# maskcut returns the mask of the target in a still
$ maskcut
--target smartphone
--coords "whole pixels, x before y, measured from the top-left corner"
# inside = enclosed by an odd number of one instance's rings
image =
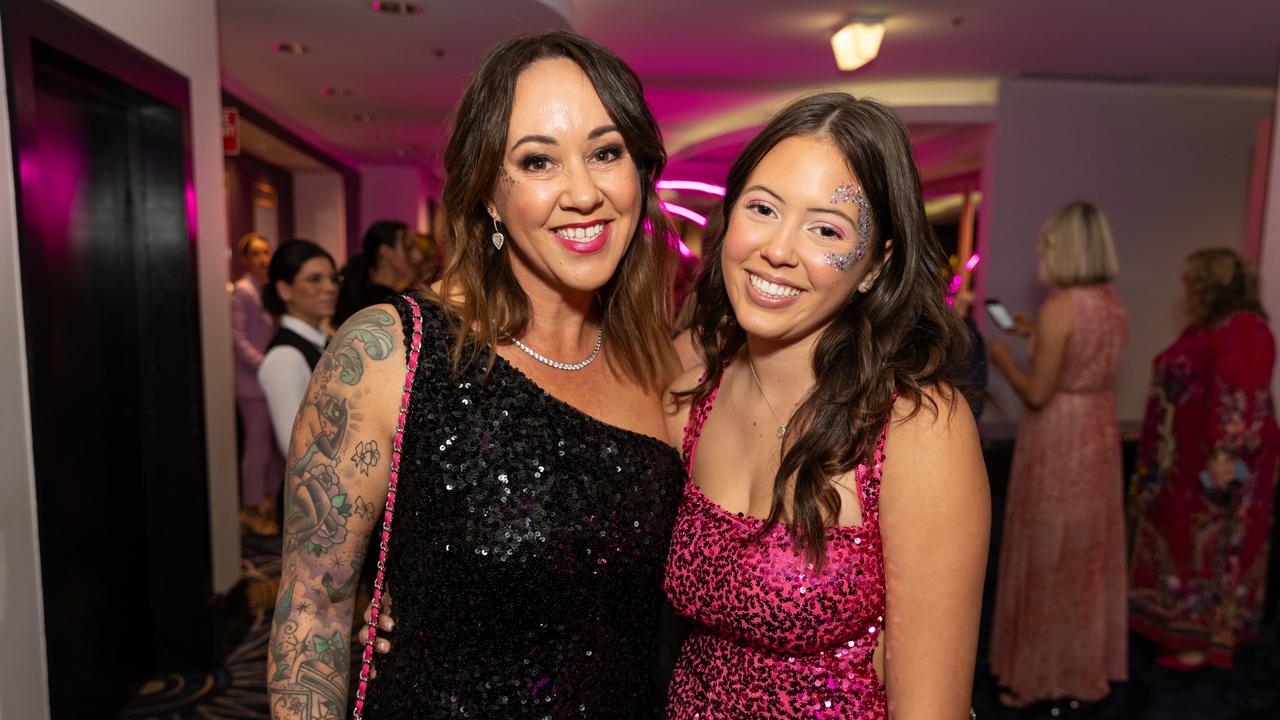
[[[985,308],[988,314],[995,323],[1001,330],[1010,331],[1016,327],[1016,323],[1012,315],[1004,305],[998,299],[987,299],[985,302]]]

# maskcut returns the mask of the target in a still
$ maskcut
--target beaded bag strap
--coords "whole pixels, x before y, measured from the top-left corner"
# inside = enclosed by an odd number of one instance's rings
[[[423,324],[421,308],[412,297],[405,295],[403,299],[411,308],[413,329],[403,392],[394,439],[388,491],[385,506],[370,612],[369,630],[364,642],[364,648],[353,712],[353,720],[362,720],[364,703],[370,677],[379,615],[384,588],[386,561],[392,525],[400,464],[404,429],[421,348]]]

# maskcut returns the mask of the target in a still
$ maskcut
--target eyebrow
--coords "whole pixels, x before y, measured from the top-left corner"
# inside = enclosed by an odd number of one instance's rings
[[[852,225],[856,225],[855,221],[849,216],[843,212],[832,208],[818,207],[807,208],[807,212],[813,212],[833,214],[842,217]],[[781,204],[785,205],[786,201],[777,193],[767,187],[760,185],[754,185],[743,190],[743,194],[754,190],[758,190],[767,193],[777,200]]]
[[[558,145],[557,140],[551,136],[543,135],[526,135],[513,144],[510,151],[513,151],[522,145],[528,143],[536,143],[550,145]],[[590,131],[587,136],[587,140],[593,140],[612,132],[618,132],[616,125],[604,125],[596,128]]]

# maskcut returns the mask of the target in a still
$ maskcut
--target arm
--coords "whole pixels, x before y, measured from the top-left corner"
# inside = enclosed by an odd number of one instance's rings
[[[886,577],[885,672],[890,717],[894,720],[961,720],[969,716],[990,525],[990,496],[984,464],[972,415],[958,392],[948,399],[932,391],[939,408],[936,417],[927,402],[913,419],[895,420],[887,436],[880,501],[880,517]],[[902,419],[910,405],[899,400],[894,416]]]
[[[258,368],[264,358],[263,354],[248,341],[246,334],[246,328],[249,313],[256,311],[255,302],[237,287],[233,292],[231,298],[231,311],[233,346],[236,357],[242,363],[251,368]]]
[[[307,393],[308,381],[311,371],[301,353],[291,347],[278,347],[271,350],[265,355],[257,373],[258,381],[267,402],[274,435],[282,455],[288,456],[291,432],[299,410]]]
[[[1073,328],[1069,293],[1063,292],[1051,298],[1042,306],[1035,336],[1036,347],[1031,359],[1031,371],[1025,371],[1013,360],[1004,342],[996,341],[991,344],[991,362],[1006,376],[1014,390],[1028,407],[1034,410],[1042,408],[1051,399],[1059,377]]]
[[[267,680],[271,713],[274,720],[339,720],[346,714],[354,592],[370,537],[381,518],[389,480],[392,442],[404,380],[405,364],[400,321],[393,307],[382,304],[357,313],[341,329],[316,368],[294,425],[286,469],[286,491],[282,578],[272,626]]]

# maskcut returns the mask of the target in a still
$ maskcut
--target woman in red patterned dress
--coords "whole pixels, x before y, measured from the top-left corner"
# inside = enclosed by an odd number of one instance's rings
[[[1118,270],[1107,219],[1095,206],[1076,201],[1055,212],[1040,230],[1040,282],[1056,290],[1045,302],[1033,329],[1030,370],[1019,368],[1001,340],[990,343],[991,359],[1027,405],[1019,425],[1010,479],[998,573],[990,661],[994,673],[1008,690],[999,697],[1005,705],[1020,706],[1043,700],[1099,701],[1110,692],[1110,682],[1127,680],[1127,635],[1125,621],[1123,474],[1113,389],[1127,334],[1127,315],[1110,282]]]
[[[1205,249],[1189,255],[1183,277],[1190,323],[1177,340],[1154,360],[1152,391],[1147,407],[1137,464],[1130,486],[1132,532],[1130,611],[1132,628],[1163,646],[1157,662],[1173,669],[1192,669],[1206,663],[1229,668],[1235,648],[1256,634],[1261,614],[1280,440],[1270,386],[1275,359],[1275,343],[1258,300],[1256,277],[1237,253],[1228,249]]]

